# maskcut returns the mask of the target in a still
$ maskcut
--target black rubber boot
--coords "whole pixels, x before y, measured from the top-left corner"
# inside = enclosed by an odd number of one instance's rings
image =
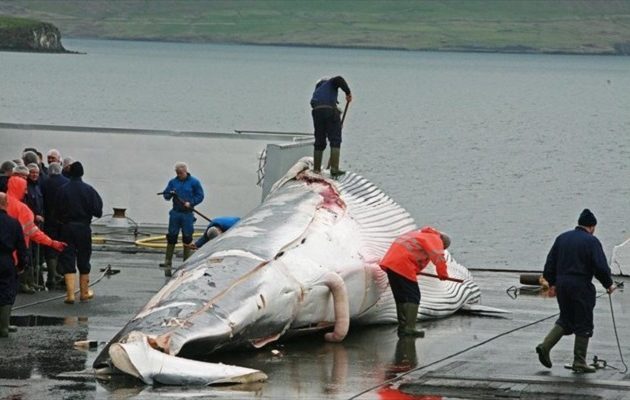
[[[402,310],[402,314],[404,315],[404,321],[401,325],[399,320],[399,324],[398,337],[404,337],[406,336],[419,338],[424,337],[424,331],[420,330],[416,330],[416,323],[418,312],[419,305],[414,303],[402,303],[400,306]]]
[[[183,251],[183,260],[185,261],[193,254],[193,250],[191,248],[184,246]]]
[[[542,343],[536,346],[536,351],[538,355],[540,363],[544,366],[548,368],[552,368],[552,363],[550,357],[550,350],[554,347],[564,334],[563,328],[556,324],[550,331],[545,338]]]
[[[57,272],[58,260],[57,258],[48,258],[46,261],[47,268],[47,272],[46,287],[50,290],[59,289],[64,287],[64,285],[60,285],[60,281],[62,281],[64,277]]]
[[[336,148],[331,147],[330,162],[330,173],[331,177],[336,178],[345,174],[346,172],[342,170],[339,169],[340,159],[340,148]]]
[[[589,342],[589,338],[584,336],[580,336],[576,335],[574,345],[574,361],[572,366],[572,370],[577,373],[592,373],[596,372],[596,368],[587,364],[586,360],[586,356]]]
[[[172,244],[168,243],[166,249],[165,258],[165,262],[159,265],[161,269],[164,269],[164,273],[166,277],[171,277],[172,275],[172,260],[175,250],[175,244]]]
[[[314,163],[313,172],[317,173],[321,173],[321,167],[323,156],[323,150],[314,150]]]
[[[0,337],[8,337],[9,333],[9,326],[11,310],[12,306],[10,305],[3,305],[1,306],[0,307]]]

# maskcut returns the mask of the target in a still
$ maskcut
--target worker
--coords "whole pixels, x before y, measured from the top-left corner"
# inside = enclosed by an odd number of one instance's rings
[[[340,148],[342,141],[342,135],[341,112],[337,107],[338,101],[338,88],[346,93],[346,102],[349,104],[352,100],[352,96],[350,88],[344,78],[340,76],[332,78],[322,78],[317,83],[310,102],[314,127],[314,134],[315,138],[314,147],[314,172],[320,174],[323,154],[327,144],[327,138],[331,148],[330,161],[330,173],[333,178],[343,175],[346,172],[339,169],[340,157]]]
[[[444,251],[450,244],[450,238],[431,227],[427,226],[419,230],[409,232],[397,238],[391,246],[379,264],[386,272],[396,305],[398,324],[398,337],[408,336],[419,337],[424,337],[424,331],[415,329],[421,295],[418,284],[417,275],[431,262],[435,265],[437,274],[440,280],[449,279]]]
[[[189,173],[187,164],[183,162],[177,162],[174,167],[176,176],[170,180],[162,193],[165,200],[172,200],[172,208],[169,213],[169,220],[166,251],[164,263],[159,266],[164,269],[165,276],[170,277],[172,274],[172,259],[180,230],[182,233],[182,240],[184,245],[189,245],[192,243],[195,218],[193,212],[194,207],[202,202],[204,198],[204,192],[202,187],[200,181]],[[191,255],[193,250],[190,246],[185,246],[184,249],[183,259],[185,260]]]
[[[241,219],[238,217],[233,217],[219,217],[213,218],[209,224],[206,228],[203,234],[196,242],[189,245],[184,245],[190,247],[191,249],[196,250],[204,245],[209,241],[215,238],[231,228]]]
[[[6,211],[7,207],[7,194],[0,192],[0,337],[8,337],[11,309],[15,301],[17,290],[17,277],[18,271],[23,271],[28,262],[28,255],[22,229],[19,221],[9,216]]]
[[[74,304],[75,300],[75,290],[76,270],[79,270],[80,301],[85,302],[90,300],[94,297],[94,293],[89,287],[89,276],[91,269],[90,261],[92,250],[92,239],[91,222],[93,217],[98,218],[102,217],[103,202],[97,191],[90,185],[83,182],[84,168],[80,161],[75,161],[70,166],[68,172],[70,181],[58,189],[55,199],[55,212],[60,225],[59,235],[62,240],[69,244],[59,256],[58,265],[63,274],[66,286],[66,297],[63,303]]]
[[[548,282],[550,295],[556,295],[561,314],[551,330],[540,344],[536,346],[536,351],[542,365],[548,368],[552,367],[550,352],[563,335],[575,335],[572,370],[579,373],[595,373],[595,368],[587,364],[586,359],[589,339],[593,334],[593,311],[596,300],[596,291],[592,281],[594,276],[610,295],[616,288],[613,282],[610,269],[600,242],[594,235],[597,219],[589,209],[584,209],[578,219],[578,225],[572,230],[563,233],[556,238],[548,254],[544,268],[543,276]]]
[[[53,240],[36,226],[34,214],[22,200],[26,194],[27,186],[26,179],[14,175],[9,178],[7,186],[7,206],[6,210],[8,215],[18,220],[22,227],[26,248],[33,242],[50,247],[59,252],[63,250],[67,244],[61,241]],[[20,290],[25,293],[32,294],[34,290],[31,285],[33,280],[33,274],[30,266],[27,266],[24,273],[25,278],[22,281]]]

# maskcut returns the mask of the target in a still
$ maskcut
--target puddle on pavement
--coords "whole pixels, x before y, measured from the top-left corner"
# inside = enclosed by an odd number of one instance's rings
[[[70,326],[87,325],[88,321],[88,317],[55,317],[35,315],[27,315],[23,316],[11,316],[10,324],[19,327],[26,327],[49,326]]]

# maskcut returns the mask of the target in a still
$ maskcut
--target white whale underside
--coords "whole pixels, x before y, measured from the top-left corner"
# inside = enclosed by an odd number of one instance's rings
[[[231,229],[196,252],[115,338],[95,362],[95,368],[103,359],[110,358],[115,367],[150,384],[157,383],[178,385],[247,382],[267,379],[263,372],[244,368],[195,361],[176,356],[183,350],[202,348],[207,353],[226,346],[239,345],[260,347],[293,332],[334,328],[330,338],[341,340],[347,331],[346,318],[354,324],[397,323],[395,306],[387,277],[377,264],[395,238],[418,227],[407,212],[367,180],[353,173],[347,173],[337,181],[327,179],[308,171],[312,161],[304,157],[274,187],[264,202]],[[460,310],[494,313],[503,311],[480,306],[480,290],[467,269],[455,261],[447,251],[448,272],[451,277],[461,279],[463,283],[420,277],[419,282],[422,295],[418,319],[446,317]],[[430,264],[424,272],[435,273],[434,266]]]

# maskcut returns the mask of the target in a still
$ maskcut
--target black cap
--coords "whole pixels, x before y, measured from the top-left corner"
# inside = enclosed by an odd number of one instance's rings
[[[581,213],[578,220],[578,225],[588,227],[594,226],[597,224],[597,220],[593,213],[588,209],[584,209]]]
[[[69,176],[72,177],[82,177],[84,174],[84,170],[82,165],[79,161],[75,161],[70,165],[69,172]]]

